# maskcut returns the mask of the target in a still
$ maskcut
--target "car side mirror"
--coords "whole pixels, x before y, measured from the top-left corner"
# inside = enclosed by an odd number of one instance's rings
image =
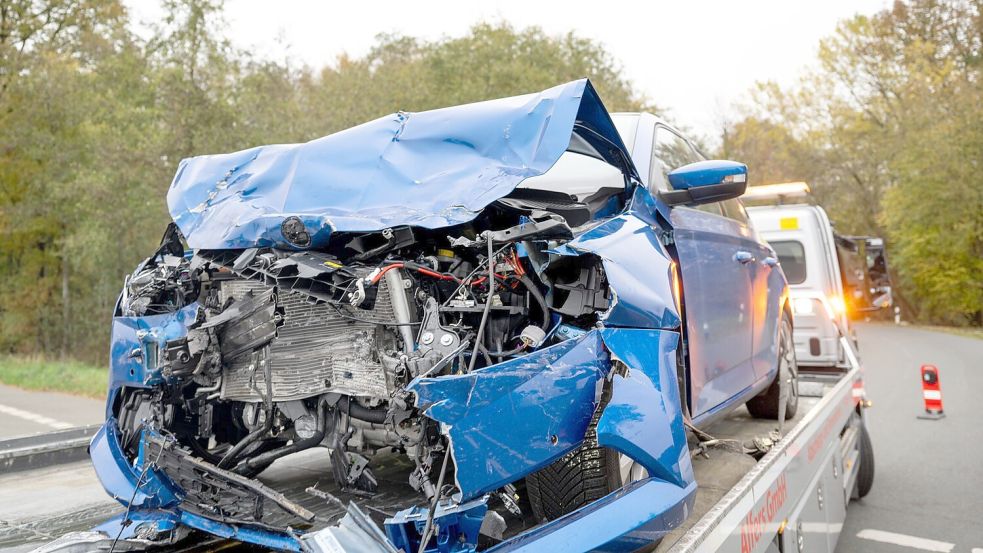
[[[672,190],[660,194],[661,199],[669,205],[696,205],[722,201],[739,197],[745,192],[747,185],[747,165],[738,162],[725,160],[708,160],[685,165],[670,172],[668,178]]]

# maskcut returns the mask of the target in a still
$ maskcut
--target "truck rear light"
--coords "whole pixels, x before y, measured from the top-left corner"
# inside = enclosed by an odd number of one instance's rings
[[[845,301],[843,297],[839,295],[830,295],[828,300],[833,312],[830,316],[837,316],[842,315],[846,313],[846,306]]]

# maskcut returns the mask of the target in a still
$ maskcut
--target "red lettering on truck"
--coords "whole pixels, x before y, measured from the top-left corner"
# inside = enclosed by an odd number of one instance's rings
[[[741,553],[751,553],[760,540],[768,525],[774,522],[787,498],[787,484],[786,475],[783,473],[775,485],[768,490],[763,502],[759,508],[750,510],[741,527]]]

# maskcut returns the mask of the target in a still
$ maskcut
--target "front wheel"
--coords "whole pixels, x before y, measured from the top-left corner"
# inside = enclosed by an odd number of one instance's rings
[[[780,324],[778,360],[778,369],[775,379],[766,391],[750,400],[746,404],[751,415],[756,418],[778,419],[783,399],[785,403],[785,420],[793,418],[797,411],[799,395],[798,390],[798,371],[792,334],[792,326],[787,314],[783,314]],[[783,398],[782,390],[784,382],[788,386]]]

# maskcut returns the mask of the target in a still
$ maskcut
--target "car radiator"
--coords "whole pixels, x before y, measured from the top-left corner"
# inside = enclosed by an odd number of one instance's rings
[[[221,393],[224,399],[253,402],[262,400],[266,390],[264,363],[270,363],[273,401],[301,399],[332,391],[355,396],[387,398],[392,390],[392,377],[386,373],[379,359],[378,352],[389,331],[380,324],[392,324],[395,318],[388,288],[384,280],[380,285],[374,308],[370,310],[311,303],[306,295],[301,293],[283,293],[274,299],[284,319],[267,347],[260,347],[225,360]],[[222,282],[220,296],[223,305],[230,297],[241,302],[243,298],[271,296],[275,290],[260,282],[251,280],[235,280]]]

